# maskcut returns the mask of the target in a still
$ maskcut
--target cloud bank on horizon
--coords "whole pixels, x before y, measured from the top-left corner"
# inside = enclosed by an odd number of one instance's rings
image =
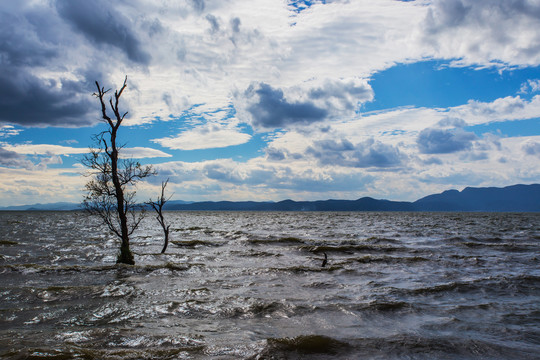
[[[0,4],[0,174],[0,206],[59,201],[80,201],[85,178],[79,160],[92,144],[91,135],[102,131],[97,100],[92,97],[96,80],[108,88],[117,88],[128,75],[128,88],[122,100],[129,117],[119,136],[126,141],[126,154],[155,165],[160,175],[140,187],[143,199],[153,194],[163,179],[170,178],[169,189],[180,200],[307,200],[369,196],[407,201],[450,188],[469,186],[497,186],[540,181],[540,0],[423,0],[409,1],[387,0],[252,0],[181,0],[176,2],[80,0],[24,0]]]

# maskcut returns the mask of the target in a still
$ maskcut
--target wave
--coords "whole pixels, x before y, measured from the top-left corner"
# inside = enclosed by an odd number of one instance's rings
[[[329,355],[334,355],[346,350],[350,347],[348,343],[323,335],[302,335],[292,338],[271,338],[267,339],[265,348],[255,357],[252,359],[264,359],[287,358],[294,355],[324,354]]]
[[[293,237],[282,237],[280,238],[273,238],[261,239],[257,238],[253,239],[248,239],[248,242],[252,244],[261,245],[288,245],[301,244],[305,244],[305,240],[299,238]]]
[[[9,246],[18,245],[19,243],[15,241],[5,240],[0,240],[0,245],[5,246]]]
[[[168,263],[152,265],[130,265],[118,264],[93,266],[75,265],[56,265],[34,264],[16,264],[0,265],[0,273],[3,270],[8,270],[26,273],[32,272],[39,273],[55,272],[57,273],[68,272],[89,273],[94,272],[121,271],[125,270],[131,272],[151,272],[156,270],[165,269],[176,271],[184,271],[189,269],[196,264],[177,264],[168,262]]]
[[[223,243],[213,241],[197,240],[187,240],[177,241],[171,241],[171,243],[175,245],[175,246],[193,248],[200,246],[218,247],[223,245]]]
[[[426,262],[431,260],[427,258],[419,256],[406,256],[402,257],[386,256],[371,256],[368,255],[353,259],[359,263],[382,263],[386,264],[405,263],[409,263]]]
[[[358,245],[344,245],[339,245],[331,246],[333,245],[307,246],[301,246],[300,248],[314,253],[333,252],[341,253],[345,253],[349,254],[357,252],[381,252],[385,253],[392,252],[405,252],[409,250],[404,247],[398,247],[386,245],[356,244]]]

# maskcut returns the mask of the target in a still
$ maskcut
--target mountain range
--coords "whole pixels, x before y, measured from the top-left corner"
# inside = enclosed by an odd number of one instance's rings
[[[510,212],[540,212],[540,184],[523,185],[519,184],[502,188],[492,187],[484,187],[480,188],[468,187],[461,191],[455,190],[448,190],[441,193],[427,196],[413,202],[382,200],[366,197],[355,200],[336,200],[304,201],[283,200],[278,202],[232,201],[224,201],[188,202],[179,200],[166,202],[164,210],[249,211],[465,211]],[[56,203],[5,207],[0,210],[76,210],[81,208],[80,204],[60,202]]]

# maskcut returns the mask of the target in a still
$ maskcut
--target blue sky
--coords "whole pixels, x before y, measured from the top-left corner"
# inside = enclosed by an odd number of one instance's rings
[[[540,181],[540,2],[523,0],[497,2],[486,0],[348,1],[188,0],[158,4],[150,0],[126,1],[40,0],[3,3],[0,7],[0,61],[4,70],[0,77],[0,206],[81,200],[87,178],[79,160],[92,144],[91,135],[103,130],[97,98],[92,97],[96,79],[107,88],[118,88],[127,74],[129,84],[121,103],[129,114],[119,136],[126,143],[125,154],[155,167],[159,175],[137,186],[141,201],[158,193],[161,181],[167,178],[175,200],[278,200],[353,199],[366,196],[396,200],[411,200],[446,189],[473,186],[499,186]]]

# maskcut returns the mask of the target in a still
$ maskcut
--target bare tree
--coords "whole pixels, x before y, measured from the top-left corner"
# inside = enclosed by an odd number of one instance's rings
[[[164,245],[161,252],[163,254],[166,250],[168,245],[169,239],[169,231],[170,225],[166,224],[163,213],[163,207],[168,200],[172,197],[172,195],[166,198],[165,195],[165,189],[168,183],[169,179],[162,183],[161,188],[161,195],[157,199],[157,201],[150,200],[147,204],[151,205],[154,210],[155,210],[157,214],[156,218],[160,224],[164,232]]]
[[[92,94],[98,98],[101,105],[102,119],[108,125],[108,129],[94,136],[98,148],[92,148],[82,161],[85,166],[89,168],[92,178],[86,185],[87,194],[83,202],[86,209],[92,214],[99,216],[112,232],[121,239],[121,243],[117,263],[134,264],[134,259],[129,247],[129,238],[138,226],[144,215],[141,208],[136,203],[134,185],[139,181],[155,173],[151,166],[143,166],[134,160],[120,157],[121,149],[125,146],[116,144],[118,131],[127,113],[122,114],[119,110],[119,100],[127,85],[127,75],[122,87],[114,92],[114,96],[109,99],[110,108],[114,114],[114,118],[108,117],[105,96],[110,90],[105,90],[96,80],[97,93]]]

